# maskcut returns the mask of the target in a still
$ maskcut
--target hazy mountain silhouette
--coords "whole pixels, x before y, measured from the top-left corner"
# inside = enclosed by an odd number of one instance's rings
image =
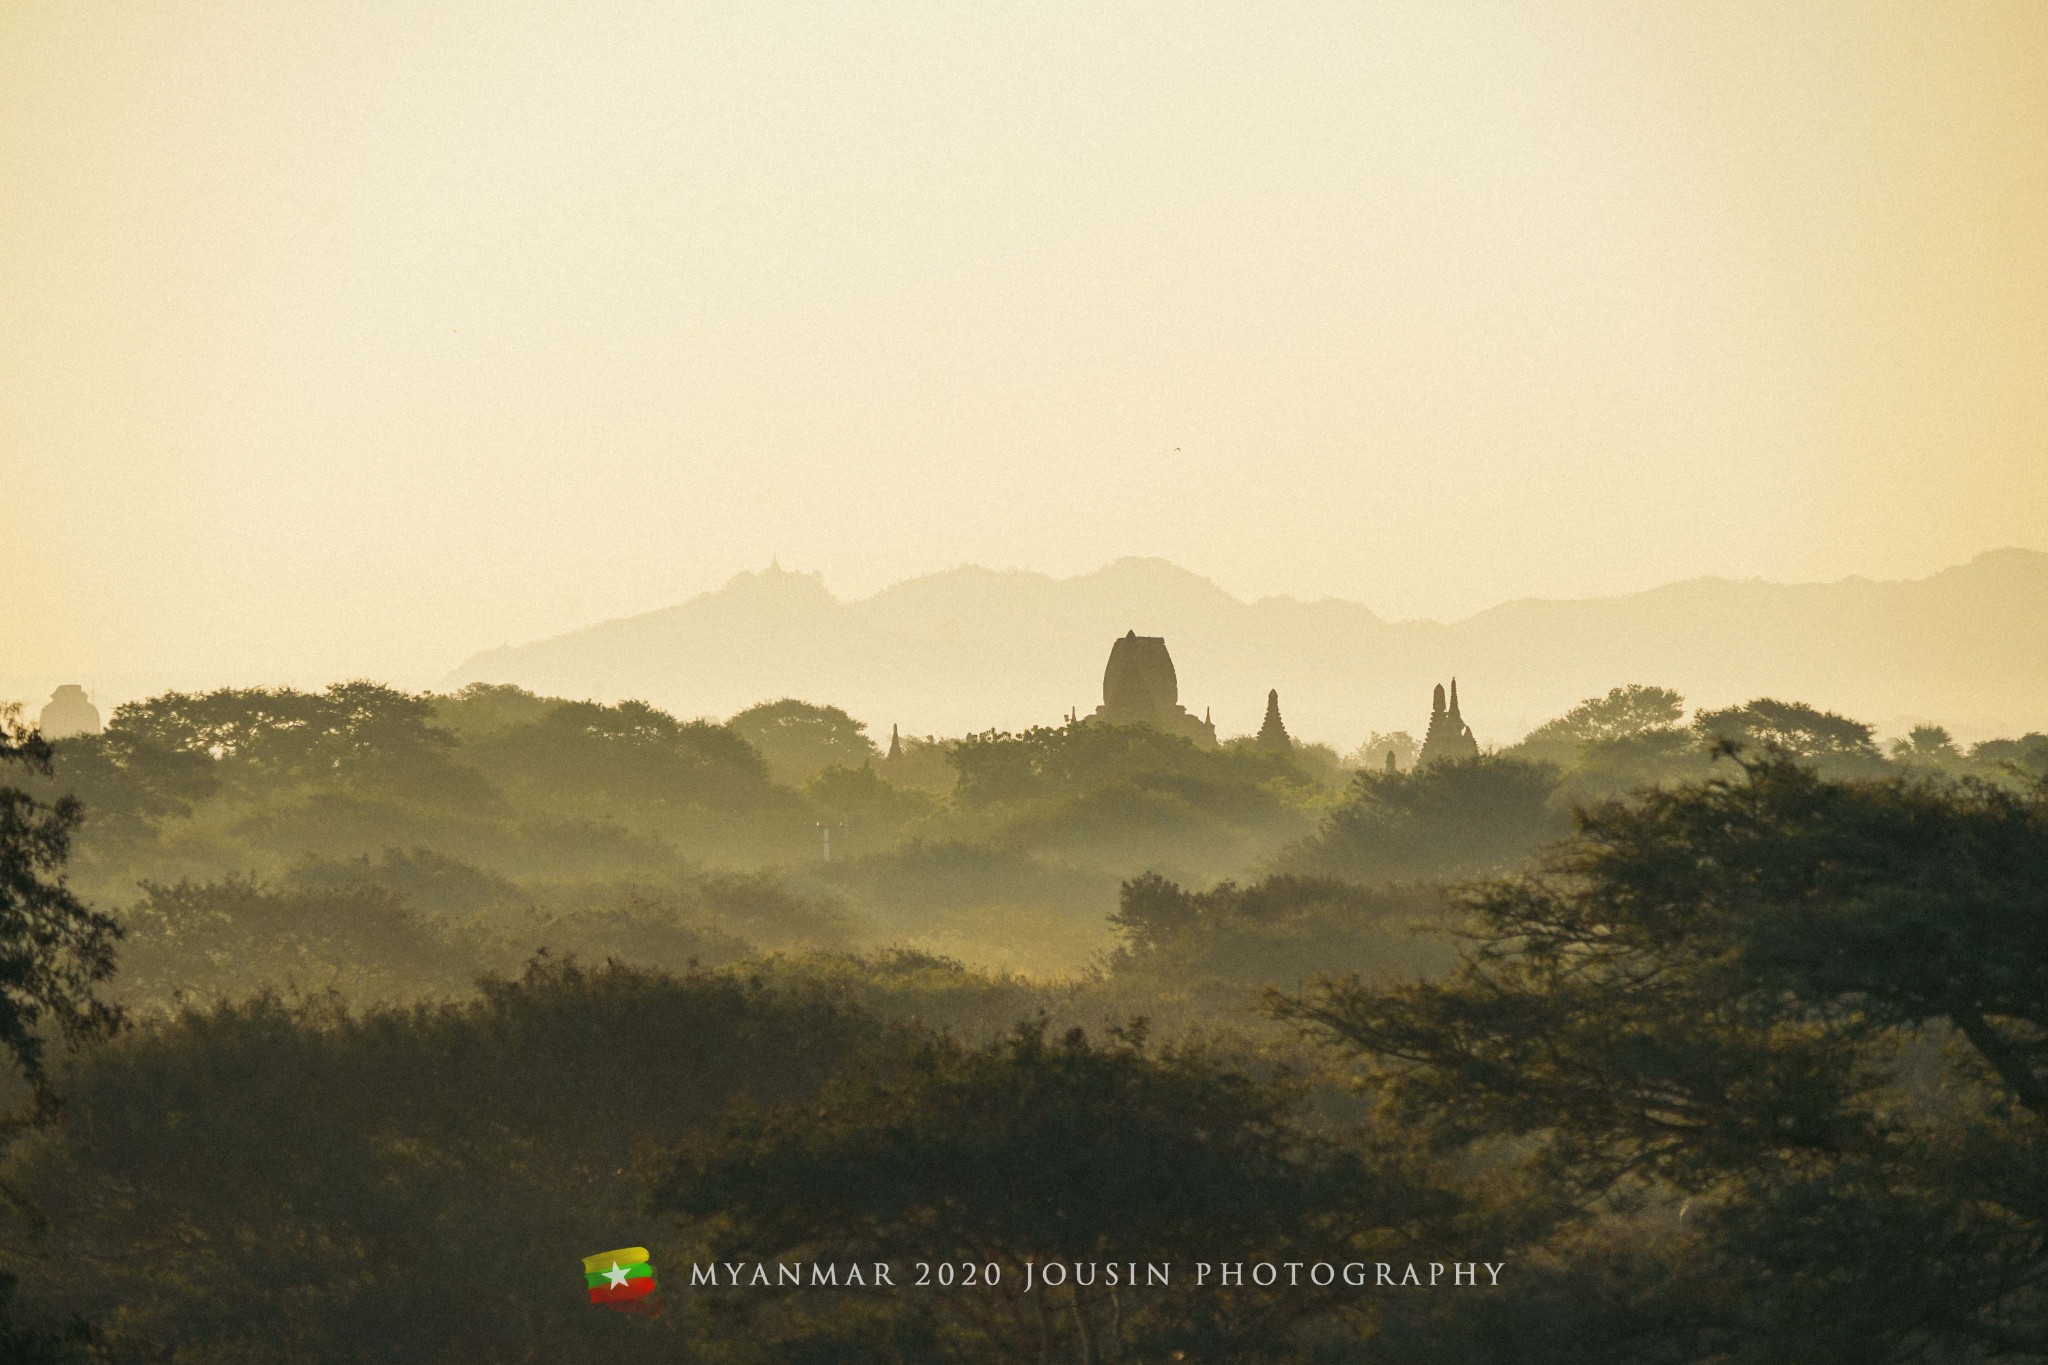
[[[1287,725],[1297,736],[1354,746],[1371,730],[1422,730],[1434,682],[1460,677],[1466,717],[1483,743],[1504,743],[1582,698],[1626,681],[1676,686],[1694,705],[1721,705],[1764,695],[1804,700],[1872,722],[1888,733],[1936,719],[1968,739],[2048,727],[2048,553],[1996,550],[1922,580],[1792,585],[1704,578],[1608,599],[1512,601],[1456,623],[1386,621],[1352,601],[1238,600],[1208,580],[1160,559],[1125,559],[1076,578],[968,567],[922,576],[860,600],[837,600],[816,575],[769,568],[673,607],[471,657],[448,680],[509,682],[560,695],[643,699],[685,715],[720,715],[784,694],[843,706],[885,733],[892,721],[917,734],[1058,722],[1069,707],[1094,708],[1111,640],[1129,630],[1166,636],[1178,669],[1182,703],[1197,715],[1210,706],[1224,735],[1257,730],[1268,689],[1277,688]]]

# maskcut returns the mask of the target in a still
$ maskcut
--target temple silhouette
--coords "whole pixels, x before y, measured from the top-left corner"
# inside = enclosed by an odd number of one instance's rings
[[[1262,750],[1285,753],[1292,752],[1294,745],[1280,714],[1277,690],[1270,690],[1263,724],[1254,741],[1256,747]]]
[[[1478,757],[1479,749],[1473,734],[1460,715],[1456,679],[1452,678],[1447,704],[1445,689],[1441,683],[1435,686],[1432,714],[1417,764],[1418,768],[1436,762]]]
[[[1090,718],[1110,724],[1142,724],[1193,740],[1206,748],[1217,745],[1215,729],[1208,717],[1196,718],[1179,704],[1177,674],[1163,637],[1139,637],[1134,630],[1114,642],[1104,674],[1102,703]]]
[[[54,740],[83,735],[96,735],[103,732],[100,713],[88,698],[82,686],[68,683],[58,687],[40,713],[38,728],[45,739]]]

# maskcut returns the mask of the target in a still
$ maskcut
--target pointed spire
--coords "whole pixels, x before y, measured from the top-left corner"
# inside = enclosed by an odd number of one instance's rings
[[[1418,769],[1440,762],[1473,758],[1478,755],[1478,748],[1469,728],[1461,719],[1456,682],[1453,678],[1447,704],[1445,690],[1440,684],[1435,689],[1433,711],[1421,752],[1416,761]]]
[[[892,761],[900,759],[902,755],[898,726],[892,723],[891,741],[887,755],[887,759]]]
[[[1442,713],[1446,710],[1445,690],[1442,684],[1438,684],[1434,687],[1432,714]]]
[[[1391,746],[1386,750],[1385,761],[1385,771],[1389,774],[1394,774],[1398,772],[1398,766],[1396,750]]]
[[[1291,752],[1294,745],[1286,729],[1280,713],[1277,690],[1269,691],[1264,721],[1255,742],[1260,749]]]

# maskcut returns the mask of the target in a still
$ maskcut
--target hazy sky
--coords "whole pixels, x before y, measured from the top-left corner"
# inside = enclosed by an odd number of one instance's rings
[[[1241,594],[1345,595],[1391,616],[1457,616],[1516,595],[1601,595],[1705,573],[1786,579],[1917,576],[1997,545],[2048,546],[2048,3],[1373,3],[805,4],[464,0],[0,0],[0,570],[12,586],[5,675],[432,679],[475,649],[681,599],[778,555],[849,596],[960,561],[1077,573],[1124,554],[1166,555]]]

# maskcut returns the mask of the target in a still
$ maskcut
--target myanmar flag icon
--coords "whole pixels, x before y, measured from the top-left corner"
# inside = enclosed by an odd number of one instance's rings
[[[642,1306],[637,1302],[654,1293],[656,1283],[646,1248],[634,1247],[621,1249],[583,1258],[590,1303],[610,1306],[631,1304],[636,1308]]]

